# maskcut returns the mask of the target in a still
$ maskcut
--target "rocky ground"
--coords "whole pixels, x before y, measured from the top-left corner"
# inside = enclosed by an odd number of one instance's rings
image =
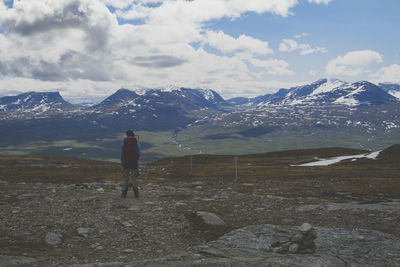
[[[118,181],[107,181],[74,183],[30,181],[13,180],[9,174],[1,178],[0,213],[0,266],[226,266],[400,266],[400,233],[398,226],[400,219],[400,200],[390,195],[353,195],[349,192],[325,195],[311,194],[301,196],[284,192],[282,188],[289,188],[295,185],[286,179],[277,184],[267,179],[257,181],[205,179],[170,180],[166,169],[162,166],[142,166],[140,180],[140,199],[135,199],[131,190],[126,199],[120,199],[120,186]],[[316,234],[315,251],[304,252],[272,250],[273,242],[284,242],[296,234],[303,223],[308,223],[314,226]],[[314,191],[324,185],[314,184],[307,190]]]

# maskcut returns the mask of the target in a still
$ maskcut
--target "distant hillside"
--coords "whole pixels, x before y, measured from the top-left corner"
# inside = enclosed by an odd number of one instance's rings
[[[380,149],[400,142],[400,101],[378,86],[364,81],[351,83],[335,80],[322,79],[311,84],[280,90],[274,94],[266,94],[251,98],[238,98],[225,101],[216,91],[208,89],[193,89],[177,87],[138,90],[120,89],[100,103],[92,106],[83,106],[73,105],[64,100],[59,93],[26,93],[16,96],[0,98],[0,154],[43,154],[63,156],[74,156],[98,159],[118,159],[121,138],[127,129],[132,129],[140,135],[143,146],[143,161],[150,161],[166,157],[199,154],[244,154],[283,150],[325,147],[342,147],[366,149]]]
[[[249,104],[256,105],[287,105],[291,106],[298,105],[309,105],[336,104],[349,106],[370,105],[380,105],[398,100],[400,92],[400,85],[396,84],[382,84],[376,85],[366,81],[362,81],[350,83],[334,79],[330,80],[326,79],[321,79],[310,84],[294,87],[287,89],[281,89],[273,94],[268,94],[253,98],[236,98],[228,100],[229,103],[237,105]]]
[[[385,149],[379,154],[378,158],[380,161],[389,162],[398,162],[400,165],[400,144],[397,144]]]
[[[58,92],[28,92],[15,96],[8,96],[0,98],[0,111],[6,112],[21,113],[42,113],[50,111],[67,111],[73,109],[74,105],[64,100]]]

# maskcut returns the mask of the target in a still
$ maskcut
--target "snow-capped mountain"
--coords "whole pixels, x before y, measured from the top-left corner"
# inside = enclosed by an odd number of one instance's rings
[[[174,129],[184,127],[194,121],[193,114],[201,110],[208,110],[208,112],[213,112],[220,109],[220,105],[226,102],[219,94],[214,91],[206,89],[194,89],[169,87],[158,89],[144,89],[132,91],[127,89],[120,89],[100,103],[82,111],[91,116],[96,116],[95,121],[114,128],[125,127],[130,124],[132,128],[139,128],[153,130]]]
[[[394,96],[400,100],[400,84],[390,83],[380,83],[379,86],[388,93]]]
[[[177,88],[172,90],[154,89],[148,89],[138,93],[127,89],[121,89],[116,92],[96,106],[92,107],[98,112],[115,112],[124,113],[128,112],[131,113],[141,109],[149,109],[157,113],[160,109],[165,111],[165,108],[178,108],[186,111],[191,110],[196,110],[204,108],[217,108],[219,104],[226,102],[219,94],[212,90],[206,89],[199,89]]]
[[[298,145],[305,146],[325,145],[329,138],[329,146],[354,145],[386,144],[387,140],[400,140],[400,101],[380,87],[368,82],[349,83],[337,80],[328,81],[324,79],[308,85],[279,90],[274,95],[267,94],[252,98],[239,98],[226,101],[217,93],[211,90],[170,87],[159,89],[136,90],[120,89],[100,103],[92,106],[73,105],[63,100],[59,93],[27,93],[16,96],[0,98],[0,149],[7,148],[12,154],[17,146],[24,152],[32,149],[32,142],[50,142],[39,150],[35,149],[32,153],[64,155],[65,151],[58,146],[67,143],[66,149],[73,149],[74,156],[84,156],[109,158],[112,150],[113,156],[118,157],[119,140],[114,139],[128,129],[133,129],[146,137],[141,140],[147,157],[158,157],[152,148],[161,145],[164,152],[171,149],[175,151],[206,151],[211,147],[217,147],[222,153],[224,149],[231,149],[233,140],[239,151],[250,151],[246,149],[274,150]],[[391,86],[387,91],[393,91],[396,87]]]
[[[398,100],[395,97],[384,91],[381,87],[366,81],[350,83],[338,80],[321,79],[311,84],[302,86],[294,87],[288,90],[280,90],[277,94],[273,95],[267,100],[259,104],[262,105],[311,105],[334,104],[350,106],[367,105],[378,105]]]
[[[37,113],[41,113],[49,111],[63,111],[72,109],[75,106],[71,104],[63,99],[59,92],[26,92],[28,93],[23,93],[16,96],[8,96],[0,98],[0,111],[9,111],[26,113],[30,113],[32,112]]]

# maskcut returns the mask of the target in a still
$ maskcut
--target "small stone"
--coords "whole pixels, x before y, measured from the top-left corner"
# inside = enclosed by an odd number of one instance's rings
[[[298,233],[291,237],[290,241],[295,243],[299,243],[304,237],[304,236],[303,234],[299,232],[300,233]]]
[[[308,223],[303,223],[305,224],[301,225],[299,230],[301,231],[299,232],[306,233],[307,233],[313,229],[313,226],[312,225]]]
[[[289,252],[294,253],[298,252],[299,248],[299,245],[295,243],[292,243],[289,247]]]
[[[99,188],[95,190],[99,192],[103,192],[106,191],[102,188]]]
[[[173,205],[176,207],[181,207],[187,205],[183,202],[178,201],[179,202],[177,202]]]
[[[101,245],[99,244],[101,243],[95,243],[91,245],[91,248],[95,248]]]
[[[93,228],[83,228],[81,227],[77,229],[78,234],[83,235],[81,236],[87,237],[88,235],[89,234],[95,231],[94,230]]]
[[[49,246],[54,246],[58,245],[62,243],[62,235],[58,233],[50,232],[48,232],[45,237],[45,240],[46,244],[51,245]]]
[[[201,217],[204,222],[204,223],[209,224],[215,226],[225,226],[226,224],[219,216],[214,213],[199,211],[195,214],[200,217]]]
[[[274,247],[270,249],[272,250],[271,251],[275,253],[282,253],[283,251],[282,247]]]
[[[97,246],[95,249],[95,251],[99,251],[104,250],[104,247],[102,246]]]
[[[132,249],[126,249],[122,252],[127,253],[132,253],[135,251]]]
[[[310,239],[306,239],[302,241],[301,244],[300,243],[302,249],[314,249],[315,247],[315,245],[314,240]]]
[[[365,238],[365,237],[361,235],[359,235],[358,234],[357,239],[361,241],[366,239]]]
[[[193,258],[198,259],[202,258],[201,257],[201,254],[195,253],[194,255],[193,253]]]
[[[126,227],[130,227],[133,225],[129,222],[125,221],[126,222],[121,222],[122,225]]]
[[[277,248],[281,246],[281,242],[277,241],[275,243],[274,241],[271,245],[272,248]]]
[[[316,233],[315,229],[310,230],[307,234],[307,238],[315,239],[317,237],[317,233]]]

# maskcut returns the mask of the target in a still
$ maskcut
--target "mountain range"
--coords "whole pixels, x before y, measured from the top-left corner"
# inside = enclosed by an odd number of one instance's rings
[[[106,159],[118,157],[117,144],[127,128],[132,128],[146,138],[142,139],[145,154],[150,160],[167,156],[198,153],[237,153],[260,152],[283,149],[314,147],[328,145],[377,148],[398,142],[400,135],[400,122],[398,116],[400,108],[400,84],[375,84],[365,81],[351,83],[338,80],[321,79],[310,84],[286,89],[282,88],[275,93],[251,98],[242,97],[225,100],[215,91],[208,89],[194,89],[174,87],[136,91],[120,89],[100,103],[92,105],[74,105],[64,100],[58,92],[31,92],[0,98],[0,145],[2,154],[30,153],[81,156]],[[328,135],[330,140],[326,142]]]
[[[63,99],[59,92],[26,92],[28,93],[23,93],[16,96],[8,96],[0,98],[0,112],[19,112],[23,113],[28,112],[32,112],[41,113],[49,111],[56,111],[71,110],[75,106],[68,102]]]
[[[228,100],[229,104],[240,105],[246,104],[257,105],[306,105],[335,104],[351,106],[368,105],[376,105],[383,104],[394,101],[398,101],[396,96],[396,92],[400,92],[400,85],[394,84],[382,84],[378,85],[365,81],[350,83],[342,81],[336,79],[332,80],[322,79],[307,85],[295,87],[288,89],[280,89],[276,94],[267,94],[263,96],[259,96],[254,98],[236,98]]]
[[[207,89],[172,88],[166,89],[150,89],[137,92],[126,89],[120,89],[100,103],[88,106],[74,105],[64,100],[58,92],[29,92],[14,96],[8,96],[0,98],[0,112],[29,113],[42,114],[48,112],[79,110],[93,111],[99,113],[105,113],[116,112],[126,114],[145,109],[155,110],[172,109],[177,109],[188,112],[203,108],[210,108],[219,109],[224,106],[259,105],[306,105],[335,104],[351,106],[368,105],[378,105],[398,101],[400,92],[400,84],[382,83],[378,85],[365,81],[350,83],[337,80],[322,79],[313,83],[288,89],[280,89],[276,93],[263,95],[252,98],[239,97],[225,100],[215,91]]]

